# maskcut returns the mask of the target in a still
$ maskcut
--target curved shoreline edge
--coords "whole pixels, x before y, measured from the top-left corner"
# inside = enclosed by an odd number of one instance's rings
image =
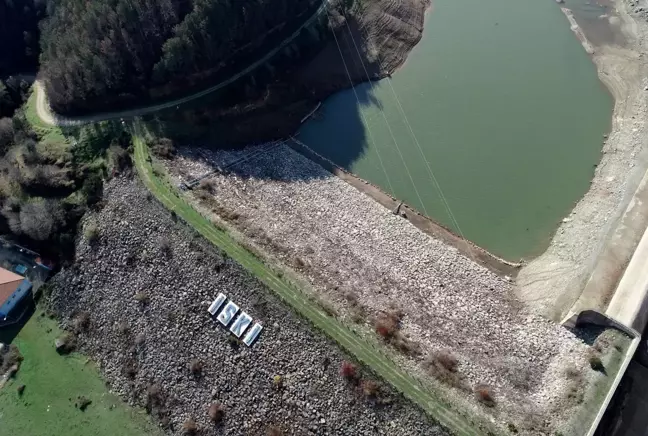
[[[626,47],[612,45],[592,46],[568,9],[561,8],[574,32],[586,51],[591,48],[591,55],[601,81],[614,98],[611,130],[602,147],[602,156],[588,190],[557,229],[547,250],[522,268],[517,278],[519,298],[542,314],[557,321],[570,312],[592,309],[604,311],[648,223],[648,177],[648,138],[646,78],[648,74],[648,63],[642,54],[648,52],[648,23],[632,16],[627,0],[615,0],[613,4],[620,22],[620,30],[627,39]]]

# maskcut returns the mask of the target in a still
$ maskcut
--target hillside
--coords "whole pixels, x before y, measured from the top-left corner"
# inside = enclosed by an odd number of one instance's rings
[[[298,28],[302,21],[319,6],[319,2],[304,0],[248,0],[241,2],[225,0],[110,0],[99,2],[88,2],[80,0],[51,0],[48,6],[48,17],[42,22],[41,53],[41,72],[52,108],[62,114],[130,106],[136,102],[141,104],[147,100],[185,92],[188,87],[205,85],[217,80],[251,56],[267,51],[269,45]]]

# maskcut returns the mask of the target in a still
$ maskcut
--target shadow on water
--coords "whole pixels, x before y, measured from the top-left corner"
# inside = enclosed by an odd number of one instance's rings
[[[322,135],[313,148],[322,152],[338,166],[348,169],[367,152],[366,127],[361,114],[361,107],[371,105],[380,107],[381,103],[373,94],[371,84],[366,82],[367,78],[377,79],[380,67],[370,56],[357,22],[350,16],[348,26],[341,26],[337,33],[337,41],[331,36],[305,64],[298,67],[285,65],[285,72],[276,77],[266,75],[263,67],[217,94],[213,94],[200,103],[194,102],[189,106],[161,112],[144,120],[148,128],[155,136],[171,138],[194,158],[214,161],[221,165],[256,153],[257,147],[249,147],[272,140],[287,139],[301,128],[301,121],[318,103],[334,99],[342,99],[344,104],[336,104],[334,111],[326,110],[324,103],[308,122],[316,126],[322,123],[335,126],[334,135]],[[247,165],[233,165],[227,169],[241,176],[293,181],[331,176],[310,165],[306,168],[290,167],[290,163],[270,151],[251,158]],[[191,150],[194,146],[199,147],[204,151]],[[350,80],[358,85],[351,89]],[[273,68],[279,69],[273,60]]]

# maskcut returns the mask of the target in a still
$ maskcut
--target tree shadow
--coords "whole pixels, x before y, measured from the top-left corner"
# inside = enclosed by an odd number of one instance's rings
[[[243,178],[252,177],[289,182],[329,177],[330,173],[313,164],[298,165],[292,152],[266,146],[270,141],[285,140],[287,145],[309,157],[314,157],[290,138],[306,130],[322,133],[309,136],[308,147],[325,156],[333,165],[321,165],[330,170],[336,165],[348,170],[366,152],[367,134],[361,111],[364,106],[374,105],[382,109],[381,103],[373,94],[373,84],[366,81],[380,79],[380,64],[367,46],[359,25],[353,17],[349,17],[348,24],[339,25],[334,39],[332,34],[310,59],[299,67],[284,65],[286,71],[278,77],[270,78],[260,92],[250,91],[252,82],[256,87],[267,78],[255,73],[233,85],[226,91],[230,96],[211,96],[211,101],[201,106],[194,101],[190,106],[160,112],[143,120],[146,127],[154,136],[172,138],[176,144],[180,155],[203,162],[205,168],[225,168]],[[244,102],[231,106],[219,106],[217,100],[227,101],[233,96]],[[308,121],[302,122],[321,101],[322,105]]]

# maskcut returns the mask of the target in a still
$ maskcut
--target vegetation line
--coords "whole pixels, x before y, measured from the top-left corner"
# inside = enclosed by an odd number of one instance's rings
[[[296,311],[337,342],[345,349],[408,398],[414,402],[435,419],[458,435],[476,436],[484,433],[473,423],[444,404],[427,388],[419,381],[402,370],[389,358],[365,340],[357,336],[341,321],[328,315],[302,291],[293,286],[254,255],[242,247],[224,230],[218,228],[178,196],[177,191],[159,178],[154,172],[148,149],[141,133],[139,125],[135,124],[133,137],[135,162],[138,173],[148,189],[165,207],[173,211],[189,225],[263,282]]]

